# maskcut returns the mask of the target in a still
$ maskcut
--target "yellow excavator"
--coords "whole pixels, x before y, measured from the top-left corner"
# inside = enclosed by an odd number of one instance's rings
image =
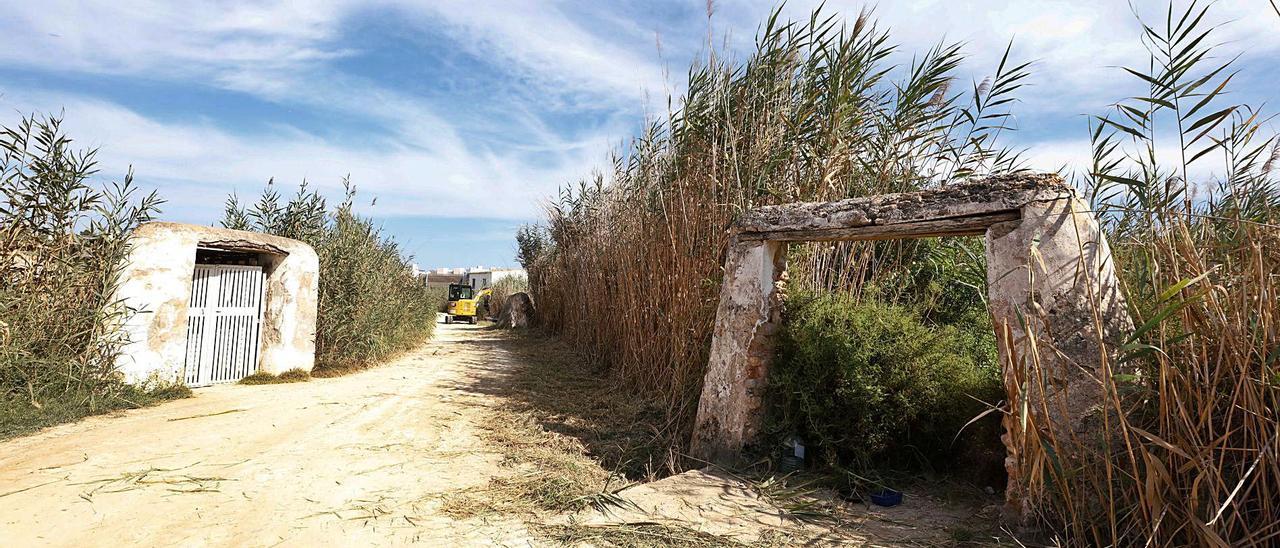
[[[452,323],[456,321],[466,321],[472,324],[477,323],[481,301],[491,293],[490,288],[477,291],[469,285],[463,284],[449,284],[445,323]]]

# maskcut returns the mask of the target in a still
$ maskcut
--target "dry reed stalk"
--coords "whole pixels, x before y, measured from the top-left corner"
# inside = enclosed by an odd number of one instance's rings
[[[957,46],[941,44],[913,63],[901,81],[889,83],[889,38],[864,14],[851,29],[818,11],[807,23],[783,22],[776,11],[758,34],[756,51],[738,65],[716,56],[693,68],[681,108],[634,140],[628,150],[614,158],[609,180],[601,175],[565,189],[547,211],[547,249],[526,264],[541,323],[596,360],[609,364],[631,386],[665,402],[669,418],[665,434],[677,450],[685,444],[701,384],[712,334],[728,228],[740,212],[756,206],[802,200],[825,200],[917,189],[972,175],[1016,169],[1017,157],[993,145],[994,136],[1006,127],[1008,97],[1020,87],[1028,66],[1002,61],[990,85],[963,96],[949,90],[961,57]],[[922,249],[914,245],[845,244],[797,250],[791,268],[796,279],[819,288],[855,292],[878,273],[902,268]]]

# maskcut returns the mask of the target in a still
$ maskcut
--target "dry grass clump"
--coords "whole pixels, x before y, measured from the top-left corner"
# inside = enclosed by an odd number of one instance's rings
[[[90,180],[96,172],[96,150],[74,150],[57,117],[24,117],[17,125],[0,129],[0,268],[0,439],[112,409],[136,407],[184,395],[185,391],[163,387],[148,391],[121,384],[114,362],[125,340],[120,328],[132,312],[111,302],[128,251],[127,240],[130,230],[152,217],[161,201],[153,194],[135,200],[131,174],[121,183],[102,188]]]
[[[309,372],[304,370],[295,368],[288,370],[277,375],[263,371],[259,371],[240,380],[238,383],[248,385],[277,384],[287,383],[306,382],[310,380],[311,376]]]
[[[285,383],[300,382],[306,382],[310,380],[310,373],[304,370],[295,368],[286,371],[282,373],[277,377],[280,381]]]
[[[763,547],[788,545],[783,539],[779,539],[748,545],[726,538],[683,527],[655,524],[622,524],[603,526],[568,525],[564,526],[544,526],[537,529],[540,534],[562,545],[571,546],[603,546],[619,548],[728,548],[752,546]]]

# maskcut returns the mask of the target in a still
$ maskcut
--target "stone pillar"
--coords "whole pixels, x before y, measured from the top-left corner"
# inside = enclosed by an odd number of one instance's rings
[[[736,461],[743,446],[755,441],[760,425],[767,372],[773,353],[773,336],[780,324],[782,285],[785,271],[785,243],[775,241],[741,240],[735,237],[731,240],[725,265],[710,357],[698,409],[691,449],[692,456],[705,461],[724,463]]]
[[[1102,342],[1118,343],[1134,330],[1120,290],[1107,240],[1089,208],[1069,191],[1056,198],[1030,202],[1021,207],[1021,219],[993,224],[985,234],[989,307],[995,328],[1010,412],[1004,419],[1006,432],[1002,439],[1007,449],[1006,468],[1009,475],[1005,509],[1010,518],[1024,521],[1039,502],[1040,493],[1028,492],[1027,472],[1049,466],[1041,442],[1048,441],[1062,450],[1102,440],[1100,407],[1104,397],[1101,380],[1115,374],[1116,359]],[[1041,440],[1047,434],[1055,440]]]

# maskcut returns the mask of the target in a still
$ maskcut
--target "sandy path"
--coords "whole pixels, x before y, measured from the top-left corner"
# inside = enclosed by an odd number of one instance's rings
[[[198,389],[194,398],[114,416],[92,418],[0,444],[0,544],[7,546],[58,545],[252,545],[465,544],[528,545],[528,534],[519,520],[456,521],[436,513],[440,493],[480,485],[502,473],[497,455],[478,438],[476,423],[493,400],[471,391],[503,364],[504,351],[486,352],[498,335],[462,325],[439,325],[436,341],[388,365],[355,375],[300,384],[257,386],[229,385]]]

